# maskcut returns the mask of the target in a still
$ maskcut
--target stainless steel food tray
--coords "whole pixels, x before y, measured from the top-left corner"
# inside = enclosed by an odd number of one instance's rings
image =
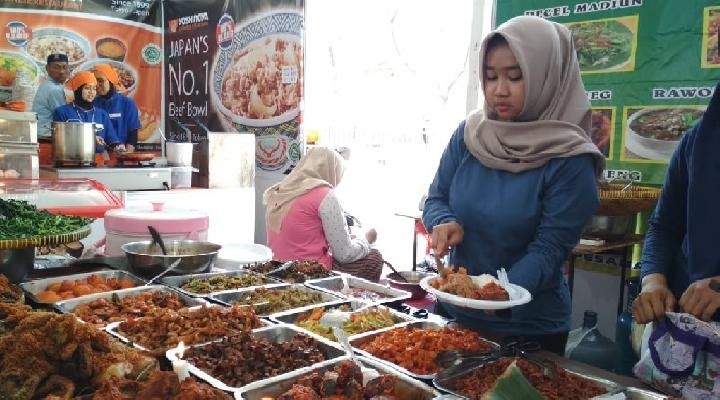
[[[117,338],[123,342],[129,344],[131,343],[133,347],[142,350],[150,352],[156,355],[160,352],[165,352],[168,348],[153,349],[149,349],[125,336],[119,329],[119,325],[124,321],[117,321],[119,322],[114,322],[107,325],[104,330],[111,335]],[[261,327],[255,329],[258,329],[270,326],[274,326],[272,323],[263,319],[259,319],[262,325]],[[188,308],[191,310],[195,310],[199,309],[203,307],[221,307],[223,306],[210,304],[206,306],[197,306]]]
[[[269,287],[276,285],[282,284],[279,280],[249,271],[243,270],[238,271],[220,272],[186,275],[178,276],[164,277],[161,281],[162,284],[169,286],[181,292],[193,297],[207,297],[236,290],[239,288],[207,293],[194,293],[181,288],[182,285],[192,279],[207,279],[216,276],[235,276],[254,275],[261,276],[264,280],[266,284],[246,287],[246,288]]]
[[[409,292],[376,283],[360,278],[350,276],[344,277],[337,276],[328,278],[309,280],[305,282],[306,286],[320,290],[326,291],[340,297],[379,304],[405,300],[409,299],[411,295]],[[343,285],[343,278],[346,278],[350,288],[357,288],[362,289],[387,296],[383,298],[374,299],[358,298],[342,293]]]
[[[80,305],[89,303],[98,299],[112,300],[114,295],[121,299],[127,297],[135,296],[145,292],[165,292],[169,294],[173,294],[178,296],[184,306],[189,307],[208,305],[206,300],[189,296],[171,289],[165,286],[159,285],[152,285],[150,286],[142,286],[110,292],[99,293],[62,301],[57,303],[56,308],[61,312],[67,314],[73,314],[75,309]]]
[[[265,288],[271,290],[282,290],[297,289],[304,292],[320,294],[322,300],[318,303],[299,307],[290,308],[279,312],[286,312],[299,310],[343,302],[343,299],[327,292],[310,288],[300,284],[281,284]],[[258,289],[256,286],[252,288],[248,288],[238,289],[234,291],[221,293],[211,296],[210,299],[226,305],[231,306],[234,301],[243,295],[254,291]],[[259,317],[268,317],[274,313],[262,314],[258,313]]]
[[[444,327],[448,324],[435,321],[416,321],[389,328],[382,329],[368,334],[350,338],[350,344],[356,352],[368,358],[384,364],[396,369],[414,378],[419,379],[432,380],[436,374],[420,374],[414,373],[388,360],[381,359],[366,351],[361,349],[360,345],[367,343],[373,340],[378,336],[383,333],[391,330],[405,327],[409,328],[428,329],[439,329]],[[496,345],[494,342],[488,341],[492,345]]]
[[[69,275],[35,280],[19,284],[19,286],[23,289],[30,299],[39,304],[49,304],[55,307],[61,302],[70,300],[71,299],[48,303],[40,302],[36,295],[40,292],[46,290],[49,285],[67,280],[73,281],[87,278],[94,275],[98,275],[108,279],[114,278],[119,279],[125,278],[134,282],[137,286],[141,286],[145,284],[144,280],[128,272],[119,270],[107,270],[94,272]],[[91,295],[75,297],[77,298],[83,298]],[[106,293],[118,292],[116,291],[103,292]]]
[[[299,371],[312,368],[316,365],[323,365],[333,361],[333,360],[344,356],[345,352],[338,344],[324,339],[319,339],[311,337],[317,341],[319,347],[327,360],[313,365],[256,381],[240,387],[233,387],[228,385],[192,364],[188,361],[188,368],[190,373],[209,383],[213,386],[221,390],[234,392],[237,391],[245,391],[274,384],[276,382],[288,377],[297,375]],[[307,335],[306,332],[291,325],[275,325],[263,328],[256,329],[251,332],[252,337],[264,338],[273,343],[277,343],[288,342],[297,334]],[[179,359],[178,354],[180,350],[176,347],[168,350],[165,357],[172,362],[177,362]],[[211,343],[218,342],[221,340],[217,340],[212,342],[189,346],[189,348],[201,348]]]
[[[295,310],[272,314],[270,316],[270,320],[277,323],[294,325],[296,321],[302,314],[310,312],[314,307],[321,307],[326,310],[330,309],[337,308],[343,305],[349,305],[352,311],[360,310],[361,308],[382,306],[383,305],[372,304],[356,301],[341,301],[334,304],[319,306],[309,306],[302,309]],[[403,325],[409,322],[417,321],[415,318],[407,314],[401,313],[393,309],[388,308],[390,312],[397,320],[401,321],[394,325],[395,326]],[[350,339],[364,336],[378,331],[369,331],[362,333],[349,336]],[[321,337],[323,336],[299,327],[297,328],[315,337]]]
[[[235,392],[235,396],[236,400],[260,400],[270,398],[276,398],[290,389],[297,380],[310,374],[316,372],[322,373],[328,370],[332,370],[334,366],[350,358],[343,357],[324,364],[319,364],[310,368],[296,371],[296,373],[254,388],[246,389]],[[438,391],[424,383],[404,375],[396,370],[374,360],[363,357],[358,357],[358,361],[365,367],[375,370],[380,373],[395,376],[397,379],[396,390],[395,394],[397,398],[419,400],[426,400],[433,399],[441,395]]]
[[[617,394],[624,394],[626,400],[655,400],[668,399],[669,397],[658,393],[634,387],[628,387]],[[450,379],[440,380],[435,378],[432,383],[441,391],[449,393],[462,399],[469,398],[449,388],[453,382],[472,372],[475,368],[471,368],[465,372]],[[594,382],[610,391],[621,388],[618,384],[612,381],[597,377],[576,372],[571,369],[566,369],[567,372],[577,376]],[[594,398],[600,399],[603,397],[599,396]]]

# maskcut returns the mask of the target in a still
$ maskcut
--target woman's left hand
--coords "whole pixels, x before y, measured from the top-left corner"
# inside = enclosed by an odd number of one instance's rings
[[[127,150],[124,144],[120,144],[116,146],[115,145],[114,151],[117,152],[127,152]]]
[[[717,290],[720,285],[720,276],[697,281],[691,284],[682,295],[679,303],[682,309],[687,313],[691,314],[704,321],[709,321],[715,312],[720,309],[720,291]]]

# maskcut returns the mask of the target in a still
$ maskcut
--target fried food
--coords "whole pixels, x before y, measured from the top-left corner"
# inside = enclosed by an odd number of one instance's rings
[[[450,387],[470,399],[475,400],[484,399],[483,395],[494,386],[495,382],[514,360],[531,385],[547,399],[560,399],[577,400],[593,398],[607,392],[603,388],[591,381],[568,373],[562,368],[556,368],[557,380],[555,381],[549,376],[545,375],[539,366],[522,359],[507,358],[486,364],[474,370],[469,374],[450,383]]]
[[[466,268],[460,267],[458,271],[454,272],[451,267],[443,270],[440,276],[430,281],[431,286],[436,289],[444,292],[454,294],[458,296],[470,299],[483,300],[504,301],[509,300],[509,293],[501,286],[500,286],[492,276],[486,274],[481,276],[487,282],[480,286],[474,282],[467,272]]]
[[[166,348],[177,346],[181,340],[187,345],[205,342],[227,336],[251,330],[263,326],[252,308],[235,306],[230,308],[220,307],[203,307],[191,310],[186,307],[176,311],[168,309],[156,309],[149,311],[148,315],[141,318],[131,318],[119,324],[118,332],[134,342],[150,350],[164,354]]]
[[[127,278],[115,279],[117,278],[106,278],[101,275],[94,274],[85,279],[71,280],[64,280],[58,283],[51,284],[44,290],[34,295],[40,303],[50,303],[83,296],[96,293],[100,293],[134,287],[136,286],[135,282]]]
[[[22,303],[24,298],[23,294],[22,289],[16,286],[11,284],[6,276],[0,273],[0,302],[11,303]]]
[[[106,380],[116,377],[135,379],[143,373],[158,368],[157,360],[119,343],[91,326],[80,322],[72,316],[45,312],[34,312],[27,306],[11,306],[0,303],[0,318],[4,327],[10,331],[0,338],[0,394],[13,393],[8,399],[19,400],[39,398],[38,392],[57,398],[67,398],[68,394],[83,389],[98,389]]]
[[[110,300],[106,299],[97,299],[85,304],[82,304],[73,310],[73,314],[84,321],[102,327],[109,323],[124,320],[128,318],[136,318],[144,316],[150,313],[155,309],[163,309],[178,310],[185,306],[180,298],[177,294],[166,291],[148,291],[132,296],[121,298],[114,293]]]
[[[438,372],[440,368],[435,362],[435,358],[440,351],[447,350],[476,351],[491,350],[491,345],[479,336],[476,332],[464,329],[446,328],[434,329],[430,328],[424,329],[403,327],[391,330],[378,335],[372,341],[360,344],[360,348],[383,360],[389,361],[417,374],[430,374]]]
[[[324,361],[325,357],[315,339],[303,334],[297,334],[290,340],[277,343],[271,341],[263,337],[254,337],[248,332],[225,338],[221,342],[216,342],[200,347],[191,347],[185,352],[184,359],[227,385],[231,387],[240,387],[259,380],[275,376]]]
[[[168,400],[231,400],[231,396],[217,389],[213,388],[190,377],[180,382],[177,375],[173,372],[167,371],[154,371],[149,374],[147,381],[141,382],[125,379],[113,379],[108,381],[97,391],[93,395],[91,400],[124,400],[145,399]]]

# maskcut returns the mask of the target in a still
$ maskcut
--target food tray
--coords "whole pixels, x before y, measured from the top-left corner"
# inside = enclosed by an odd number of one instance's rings
[[[397,301],[407,300],[411,297],[411,293],[369,281],[364,279],[350,276],[346,278],[350,288],[358,288],[384,295],[388,297],[371,300],[373,299],[357,298],[341,293],[343,286],[343,277],[332,277],[305,281],[305,285],[312,288],[332,293],[337,296],[354,300],[369,302],[376,304],[389,303]]]
[[[658,393],[633,387],[628,387],[622,392],[627,400],[655,400],[668,399],[669,397]],[[449,393],[462,399],[467,399],[467,397],[450,389],[451,383],[459,379],[472,372],[476,368],[471,368],[465,372],[449,379],[442,380],[436,379],[438,378],[433,379],[433,385],[442,391]],[[594,382],[610,391],[619,387],[619,385],[612,381],[576,372],[570,369],[566,369],[567,372],[577,376]]]
[[[190,373],[205,381],[214,387],[221,390],[233,392],[250,390],[268,385],[272,385],[276,382],[297,374],[301,371],[313,368],[317,365],[325,365],[345,355],[345,351],[337,344],[325,339],[321,340],[315,337],[311,337],[318,342],[318,346],[326,357],[326,360],[317,364],[253,382],[241,387],[232,387],[213,377],[191,363],[188,363]],[[290,325],[275,325],[267,327],[256,329],[251,332],[251,335],[258,338],[263,337],[274,343],[288,342],[295,335],[299,333],[307,336],[305,331]],[[178,347],[167,350],[166,357],[171,363],[178,360]],[[197,344],[187,348],[194,348],[206,346],[209,343]]]
[[[134,296],[144,292],[156,292],[161,291],[177,295],[186,307],[190,307],[208,305],[206,300],[199,298],[195,298],[173,290],[165,286],[157,285],[151,285],[125,289],[111,292],[98,293],[77,298],[61,301],[56,304],[56,308],[61,312],[67,314],[72,314],[78,306],[91,302],[98,299],[104,299],[111,300],[115,295],[121,299],[127,297]]]
[[[366,351],[361,349],[360,345],[369,342],[382,333],[395,329],[403,327],[425,329],[439,329],[444,327],[448,324],[434,321],[418,321],[375,331],[369,334],[368,334],[350,338],[350,344],[356,352],[370,359],[386,365],[412,377],[418,379],[432,380],[436,374],[416,374],[388,360],[381,359]],[[493,342],[488,341],[489,343],[494,344]]]
[[[223,275],[228,276],[261,275],[266,283],[264,285],[252,286],[241,289],[245,289],[263,287],[271,287],[282,283],[277,280],[257,273],[241,270],[239,271],[217,272],[176,276],[164,277],[161,281],[162,284],[169,286],[191,297],[208,297],[222,293],[232,292],[238,289],[232,289],[201,294],[190,292],[181,288],[180,286],[192,279],[207,279],[215,276],[219,276]]]
[[[119,321],[108,324],[104,329],[106,332],[122,341],[124,343],[133,345],[131,346],[140,350],[147,351],[157,356],[162,353],[166,352],[169,348],[155,349],[149,349],[131,340],[119,331],[119,325],[124,321]],[[271,326],[275,326],[271,322],[259,318],[260,322],[264,325],[260,328]],[[200,308],[204,306],[196,306],[188,308],[191,310],[195,310]],[[216,305],[211,304],[206,307],[220,307],[222,306]]]
[[[323,372],[328,370],[332,370],[334,366],[348,359],[348,357],[343,357],[324,364],[319,364],[310,368],[296,371],[296,373],[256,387],[235,392],[235,396],[236,400],[251,400],[274,399],[289,390],[292,386],[299,378],[307,376],[314,372]],[[441,395],[438,391],[424,383],[411,378],[386,365],[365,357],[358,357],[358,361],[365,367],[373,369],[383,374],[388,374],[397,377],[396,396],[402,399],[425,400],[433,399]]]
[[[51,213],[92,218],[103,218],[106,211],[123,207],[123,201],[105,185],[95,180],[89,179],[0,179],[2,186],[0,197],[27,201],[42,210],[46,210]]]
[[[297,289],[311,293],[320,293],[322,302],[310,305],[288,309],[280,312],[296,311],[331,304],[339,303],[343,301],[343,299],[327,292],[307,287],[301,284],[279,284],[266,288],[269,290],[278,290]],[[234,301],[242,295],[258,289],[256,286],[251,288],[247,288],[239,289],[229,292],[220,293],[209,297],[210,299],[225,305],[231,306]],[[274,313],[262,314],[258,313],[257,315],[261,317],[268,317]]]
[[[36,294],[46,289],[49,285],[67,280],[77,280],[87,278],[93,275],[99,275],[107,279],[113,278],[118,279],[126,278],[136,283],[136,286],[141,286],[145,284],[144,280],[128,272],[119,270],[107,270],[105,271],[101,271],[86,273],[69,275],[35,280],[23,283],[19,285],[25,292],[30,299],[39,304],[49,304],[57,307],[57,304],[71,299],[50,303],[45,303],[41,302],[37,299]],[[77,299],[92,296],[93,295],[80,296],[75,299]],[[119,291],[114,289],[114,291],[104,292],[105,293],[111,293]],[[126,289],[118,289],[122,290]]]
[[[356,301],[341,301],[336,303],[322,306],[310,306],[300,309],[272,314],[269,316],[271,321],[281,324],[290,324],[303,331],[317,338],[323,338],[324,340],[328,340],[320,335],[297,326],[295,322],[302,314],[310,312],[314,307],[321,307],[326,310],[330,309],[337,308],[343,305],[349,305],[352,311],[354,311],[364,307],[373,306],[378,306],[367,303]],[[391,308],[388,308],[391,314],[396,318],[401,321],[394,325],[394,327],[400,326],[417,320],[410,315],[401,313]],[[378,331],[369,331],[358,334],[349,336],[350,339],[364,336]],[[393,328],[391,327],[381,329],[383,330]]]
[[[0,240],[0,249],[17,249],[29,247],[35,247],[68,243],[80,240],[88,236],[91,231],[91,226],[88,225],[73,232],[62,234],[29,237],[20,239],[6,239]]]

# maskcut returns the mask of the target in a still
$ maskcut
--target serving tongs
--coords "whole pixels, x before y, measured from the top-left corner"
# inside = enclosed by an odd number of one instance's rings
[[[531,341],[522,341],[515,337],[511,336],[502,341],[500,345],[494,349],[487,351],[469,351],[447,350],[439,352],[435,359],[435,363],[444,369],[437,374],[436,379],[443,381],[462,375],[487,363],[498,361],[499,359],[509,357],[514,357],[522,358],[536,365],[540,368],[544,375],[550,377],[553,381],[557,381],[557,366],[551,361],[538,356],[534,353],[538,352],[541,348],[539,343]]]

